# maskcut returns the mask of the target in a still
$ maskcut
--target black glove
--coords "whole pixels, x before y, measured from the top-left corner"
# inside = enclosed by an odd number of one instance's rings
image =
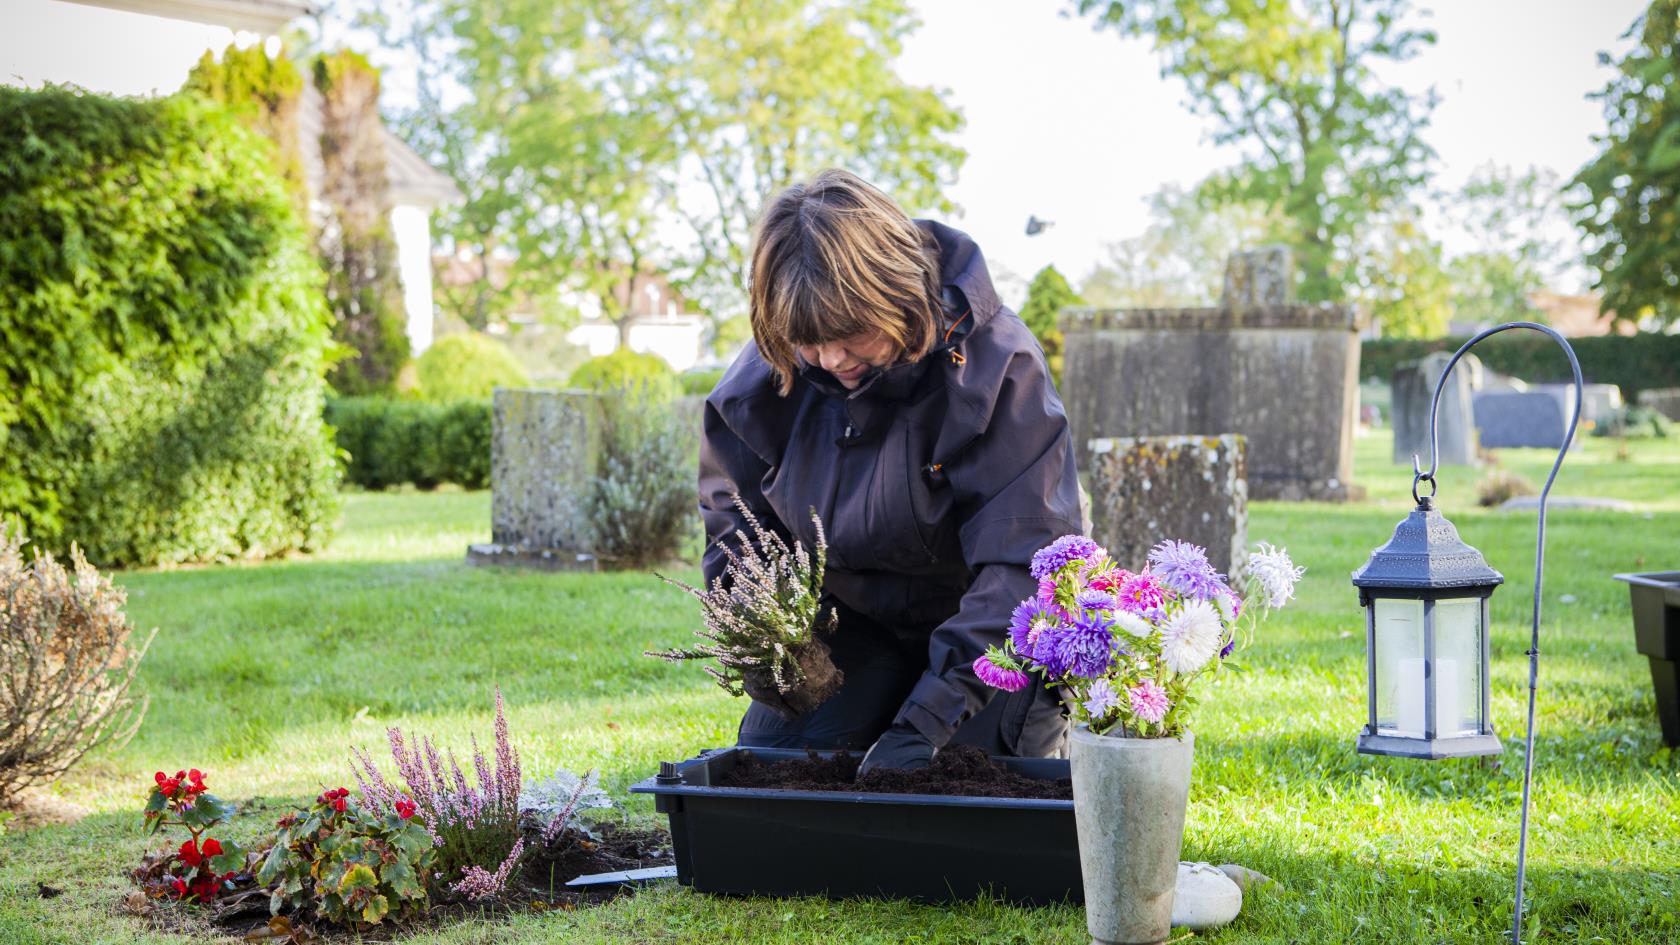
[[[908,723],[898,723],[888,728],[876,741],[863,758],[858,773],[860,777],[880,768],[912,770],[928,767],[936,749],[918,730]]]

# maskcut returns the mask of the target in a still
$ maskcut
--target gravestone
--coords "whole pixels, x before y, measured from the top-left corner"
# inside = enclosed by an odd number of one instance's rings
[[[596,559],[588,550],[590,531],[585,505],[587,484],[595,476],[601,430],[600,408],[596,396],[584,392],[543,389],[497,389],[493,395],[492,484],[492,543],[469,546],[468,561],[475,564],[512,564],[556,570],[596,570]]]
[[[1473,406],[1476,425],[1482,445],[1487,448],[1557,448],[1562,445],[1566,430],[1567,420],[1562,399],[1545,391],[1523,392],[1483,392],[1476,395]]]
[[[1680,420],[1680,388],[1663,388],[1642,390],[1637,397],[1639,405],[1656,411],[1671,420]]]
[[[1602,424],[1614,418],[1626,406],[1620,388],[1612,384],[1584,384],[1582,390],[1581,413],[1580,418],[1583,423]],[[1568,407],[1573,398],[1573,383],[1539,385],[1548,392],[1559,391],[1564,399],[1565,416],[1568,417]]]
[[[1391,380],[1391,406],[1393,431],[1393,462],[1409,466],[1416,455],[1424,469],[1428,467],[1431,455],[1430,432],[1430,412],[1436,386],[1453,354],[1438,352],[1396,367]],[[1439,460],[1442,465],[1471,465],[1476,461],[1477,441],[1472,402],[1475,384],[1481,365],[1474,355],[1465,355],[1454,367],[1442,391],[1437,417]]]
[[[1169,436],[1095,439],[1089,443],[1092,535],[1121,567],[1136,571],[1145,564],[1149,549],[1165,538],[1188,541],[1207,549],[1209,559],[1223,574],[1240,575],[1246,562],[1248,490],[1246,476],[1246,443],[1241,435]]]
[[[1343,500],[1349,499],[1353,436],[1357,425],[1358,315],[1348,306],[1290,304],[1288,253],[1273,248],[1233,257],[1227,271],[1227,297],[1218,308],[1113,310],[1071,309],[1060,319],[1066,342],[1062,391],[1082,469],[1088,468],[1088,441],[1101,438],[1181,435],[1188,431],[1230,431],[1246,436],[1248,489],[1253,498]]]

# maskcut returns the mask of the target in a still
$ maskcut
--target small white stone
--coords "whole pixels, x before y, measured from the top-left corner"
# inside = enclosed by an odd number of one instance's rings
[[[1220,865],[1219,869],[1234,881],[1244,891],[1274,882],[1269,876],[1260,872],[1237,864],[1228,863]]]
[[[1222,926],[1234,920],[1242,907],[1242,888],[1219,868],[1207,863],[1180,862],[1178,871],[1171,921],[1173,926],[1199,930]]]

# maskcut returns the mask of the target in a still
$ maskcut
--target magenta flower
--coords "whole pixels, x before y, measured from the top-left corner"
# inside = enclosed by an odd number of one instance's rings
[[[1129,576],[1124,580],[1117,593],[1118,605],[1121,609],[1141,616],[1152,617],[1163,607],[1165,591],[1154,575],[1146,571]]]
[[[1128,689],[1127,693],[1133,713],[1141,720],[1152,723],[1159,723],[1170,708],[1170,702],[1164,689],[1153,680],[1146,678]]]
[[[995,664],[989,654],[978,658],[973,665],[974,670],[979,679],[988,686],[1009,692],[1014,692],[1025,688],[1030,682],[1030,677],[1024,672],[1018,669],[1003,667]]]

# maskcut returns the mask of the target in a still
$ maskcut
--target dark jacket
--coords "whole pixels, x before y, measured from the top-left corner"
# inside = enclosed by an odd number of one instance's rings
[[[736,491],[766,524],[811,546],[816,538],[808,510],[819,512],[830,544],[824,589],[847,605],[906,636],[925,638],[929,665],[894,722],[907,722],[940,747],[996,693],[976,679],[971,664],[990,644],[1001,644],[1013,607],[1037,588],[1026,567],[1035,551],[1061,535],[1079,531],[1080,517],[1075,458],[1066,417],[1037,340],[1016,314],[1000,305],[978,248],[967,235],[936,222],[917,222],[939,245],[947,325],[944,341],[922,359],[871,373],[851,392],[819,367],[805,365],[786,398],[776,394],[772,371],[751,345],[737,358],[706,402],[699,485],[708,544],[702,567],[708,582],[724,572],[726,559],[718,543],[743,526],[730,498]]]

